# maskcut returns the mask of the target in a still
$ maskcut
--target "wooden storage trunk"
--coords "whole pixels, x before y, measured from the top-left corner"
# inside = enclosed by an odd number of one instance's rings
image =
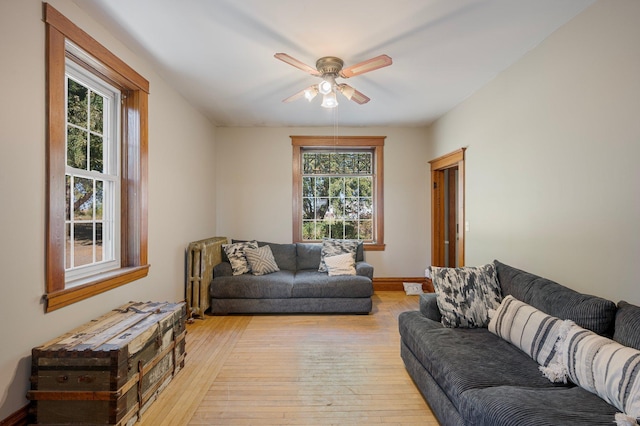
[[[227,237],[212,237],[203,240],[191,242],[188,247],[187,252],[187,276],[185,293],[189,317],[197,316],[203,319],[206,310],[211,306],[211,302],[209,294],[209,286],[213,277],[213,270],[215,266],[222,262],[222,245],[227,243]]]
[[[31,388],[27,396],[31,401],[30,412],[30,423],[37,424],[128,425],[135,423],[161,391],[185,364],[185,331],[186,308],[185,303],[131,302],[39,347],[32,349],[32,365]]]

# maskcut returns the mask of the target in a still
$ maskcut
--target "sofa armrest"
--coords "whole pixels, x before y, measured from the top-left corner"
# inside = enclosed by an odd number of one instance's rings
[[[419,304],[419,308],[421,313],[427,318],[437,322],[441,322],[441,313],[438,307],[437,302],[437,298],[435,293],[424,293],[420,295]]]
[[[360,262],[356,262],[356,275],[363,276],[365,276],[372,280],[373,280],[373,276],[374,270],[373,266],[363,261],[358,261]]]
[[[230,263],[228,262],[222,262],[220,263],[214,267],[213,272],[213,278],[225,276],[231,276],[233,275],[233,271]]]

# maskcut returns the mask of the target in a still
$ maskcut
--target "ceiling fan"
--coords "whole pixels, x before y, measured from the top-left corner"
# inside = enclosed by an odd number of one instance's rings
[[[312,75],[323,79],[320,83],[312,85],[283,100],[283,102],[291,102],[304,97],[310,101],[318,94],[323,94],[323,100],[321,106],[328,108],[336,107],[338,104],[336,96],[336,92],[340,92],[348,99],[360,104],[364,104],[370,101],[370,98],[355,89],[349,85],[344,83],[336,84],[336,77],[348,78],[366,73],[392,64],[392,59],[386,55],[381,55],[345,68],[343,60],[339,58],[331,56],[322,57],[316,60],[316,69],[284,53],[276,53],[274,57]]]

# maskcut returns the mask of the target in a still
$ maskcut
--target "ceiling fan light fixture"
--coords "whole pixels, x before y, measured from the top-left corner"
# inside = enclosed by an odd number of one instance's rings
[[[315,98],[318,93],[318,88],[316,87],[311,87],[304,90],[304,97],[310,102]]]
[[[319,83],[318,88],[319,93],[326,95],[332,92],[334,84],[335,84],[335,79],[333,82],[329,80],[331,78],[329,77],[325,77],[321,83]]]
[[[275,58],[280,60],[305,72],[313,76],[321,78],[321,82],[284,99],[283,102],[291,102],[304,96],[310,102],[318,93],[323,94],[323,100],[321,105],[326,108],[333,108],[338,105],[336,94],[338,90],[349,100],[361,105],[369,102],[370,98],[347,84],[336,84],[336,78],[349,78],[376,70],[391,65],[393,62],[389,56],[383,54],[378,56],[345,68],[343,60],[333,56],[328,56],[322,57],[317,60],[315,69],[296,59],[284,53],[275,53]]]
[[[345,84],[340,84],[339,89],[344,96],[349,100],[351,100],[355,92],[354,88]]]
[[[331,92],[323,95],[323,100],[321,106],[325,108],[334,108],[338,106],[338,103],[335,92]]]

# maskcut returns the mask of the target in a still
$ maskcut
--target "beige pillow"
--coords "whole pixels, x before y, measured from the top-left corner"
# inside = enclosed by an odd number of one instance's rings
[[[356,275],[355,263],[353,254],[349,253],[338,255],[325,257],[325,261],[328,271],[328,276],[349,275]]]

